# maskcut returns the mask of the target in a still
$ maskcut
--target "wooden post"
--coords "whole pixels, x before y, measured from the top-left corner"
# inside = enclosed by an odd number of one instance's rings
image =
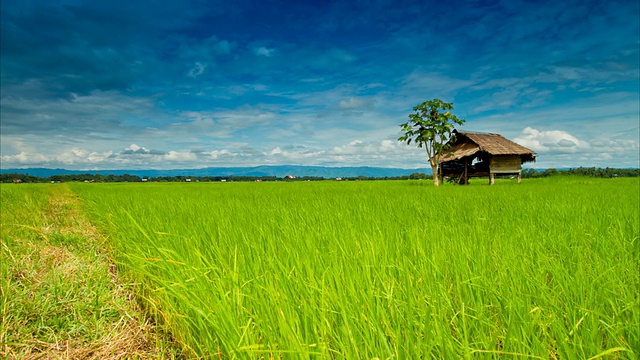
[[[494,173],[492,172],[490,172],[489,181],[489,185],[493,185],[494,183]]]
[[[465,159],[464,177],[464,184],[467,185],[468,183],[468,159]]]
[[[521,172],[518,172],[517,181],[519,185],[521,182]]]

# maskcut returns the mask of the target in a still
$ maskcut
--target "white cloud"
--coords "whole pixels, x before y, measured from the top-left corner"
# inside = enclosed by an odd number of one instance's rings
[[[67,166],[73,167],[80,164],[84,168],[90,165],[103,164],[113,154],[111,151],[101,152],[90,151],[85,149],[73,148],[57,153],[46,154],[31,152],[21,152],[15,155],[3,155],[1,159],[4,167],[46,166],[54,167]]]
[[[541,131],[531,127],[523,129],[521,135],[513,140],[522,145],[530,148],[538,153],[536,167],[576,167],[580,166],[617,167],[638,167],[640,163],[638,152],[640,148],[640,142],[636,139],[613,139],[604,134],[599,137],[587,139],[588,141],[579,139],[565,131],[557,130],[551,130]]]
[[[149,150],[143,147],[139,146],[135,144],[132,144],[119,154],[121,154],[125,155],[130,154],[139,154],[137,155],[144,154],[149,154],[150,152]]]
[[[275,148],[268,153],[271,155],[281,154],[283,153],[281,149],[279,148],[281,147],[277,147]]]
[[[352,155],[367,153],[374,151],[374,147],[370,145],[365,144],[359,140],[354,140],[344,145],[333,147],[329,152],[329,154],[336,155],[341,155],[345,154]]]
[[[261,126],[267,126],[274,117],[274,113],[268,109],[251,106],[245,106],[235,109],[224,110],[216,111],[184,111],[179,114],[179,121],[172,123],[159,133],[168,137],[179,137],[182,142],[194,143],[199,145],[204,138],[229,139],[235,138],[238,139],[245,134],[252,133],[257,128]]]
[[[89,94],[83,95],[71,94],[71,98],[66,99],[58,98],[33,98],[28,96],[14,97],[3,97],[0,112],[2,119],[1,127],[3,136],[15,134],[22,135],[43,133],[50,139],[52,134],[79,135],[85,135],[89,133],[97,133],[110,134],[119,129],[123,124],[121,119],[125,113],[129,118],[138,116],[147,117],[154,111],[153,98],[131,97],[117,91],[94,91]]]
[[[226,149],[219,150],[205,151],[200,149],[199,149],[189,151],[198,159],[198,163],[207,162],[211,160],[214,160],[228,158],[232,158],[240,154],[236,153],[233,153]]]
[[[72,148],[61,153],[52,155],[47,158],[47,162],[51,163],[58,162],[66,165],[89,164],[97,164],[104,163],[113,153],[112,151],[100,152],[91,151],[84,149],[76,148]]]
[[[273,56],[276,50],[273,48],[269,48],[262,46],[261,47],[257,47],[253,49],[254,53],[258,56],[262,56],[269,57]]]
[[[609,83],[617,80],[632,79],[638,79],[640,70],[632,68],[609,66],[595,68],[588,65],[580,67],[570,66],[554,66],[548,67],[547,72],[541,73],[535,79],[542,82],[563,82],[571,84],[575,86],[580,83]]]
[[[393,164],[393,166],[414,167],[418,167],[423,166],[426,160],[426,154],[416,147],[411,146],[407,146],[397,141],[386,139],[385,140],[369,141],[353,140],[343,145],[334,147],[325,153],[330,161],[331,161],[373,166],[385,166],[382,164]]]
[[[3,155],[0,157],[3,165],[16,166],[41,165],[49,162],[49,158],[43,154],[23,152],[19,152],[18,154],[12,155]]]
[[[514,141],[537,152],[574,153],[578,151],[582,151],[591,146],[588,142],[580,140],[574,136],[565,131],[557,130],[551,130],[541,131],[531,127],[526,127],[522,132],[520,136],[514,139]]]
[[[274,148],[270,151],[262,154],[264,156],[264,160],[269,163],[279,163],[280,158],[284,158],[288,161],[297,162],[302,159],[311,160],[315,159],[317,161],[319,155],[325,152],[323,151],[315,151],[305,146],[301,146],[297,147],[293,146],[290,146],[290,149],[282,150],[279,146]]]
[[[345,110],[350,110],[368,108],[372,106],[374,100],[366,98],[350,96],[350,97],[340,100],[339,104],[339,108]]]
[[[197,78],[199,76],[203,74],[207,66],[200,62],[195,62],[194,67],[189,71],[188,76],[193,78]]]
[[[194,153],[186,151],[168,151],[166,155],[162,156],[163,159],[168,161],[187,162],[196,161],[198,157]]]

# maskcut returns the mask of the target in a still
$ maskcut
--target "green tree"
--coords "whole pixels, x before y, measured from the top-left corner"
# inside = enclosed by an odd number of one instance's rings
[[[427,174],[418,172],[417,172],[409,175],[409,179],[427,179],[429,178]]]
[[[453,104],[444,102],[439,99],[433,99],[422,103],[412,108],[414,112],[408,115],[409,119],[408,121],[400,125],[404,135],[397,139],[411,145],[412,141],[420,148],[425,147],[433,173],[434,186],[438,186],[439,182],[437,170],[442,153],[448,149],[449,145],[447,144],[449,140],[454,140],[453,130],[455,125],[462,125],[466,120],[460,119],[450,113],[453,109]]]

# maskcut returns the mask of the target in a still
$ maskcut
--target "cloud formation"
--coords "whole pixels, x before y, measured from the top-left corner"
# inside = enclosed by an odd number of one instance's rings
[[[178,2],[145,2],[66,0],[56,2],[38,1],[0,3],[0,74],[2,81],[0,116],[0,143],[3,168],[33,166],[87,168],[140,167],[163,168],[269,164],[362,165],[414,167],[426,163],[421,151],[396,142],[400,125],[415,104],[435,97],[454,103],[456,115],[467,120],[464,129],[500,133],[539,151],[537,166],[638,166],[639,64],[640,3],[626,0],[613,6],[596,1],[488,2],[449,3],[409,0],[362,2],[219,2],[214,7],[197,0]]]
[[[578,151],[582,151],[590,147],[589,143],[580,140],[565,131],[557,130],[551,130],[541,131],[527,126],[522,132],[520,136],[514,139],[514,141],[537,152],[558,153],[574,153]]]

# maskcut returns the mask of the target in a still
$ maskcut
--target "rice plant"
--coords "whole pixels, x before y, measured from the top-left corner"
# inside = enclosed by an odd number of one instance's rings
[[[136,280],[148,307],[192,356],[244,358],[281,357],[310,358],[432,358],[511,357],[579,359],[607,356],[635,358],[640,345],[638,218],[639,188],[637,179],[592,179],[580,177],[556,177],[522,182],[504,180],[493,186],[478,185],[433,187],[426,181],[297,182],[287,183],[113,184],[73,184],[72,189],[81,197],[94,223],[108,236],[121,272]]]

